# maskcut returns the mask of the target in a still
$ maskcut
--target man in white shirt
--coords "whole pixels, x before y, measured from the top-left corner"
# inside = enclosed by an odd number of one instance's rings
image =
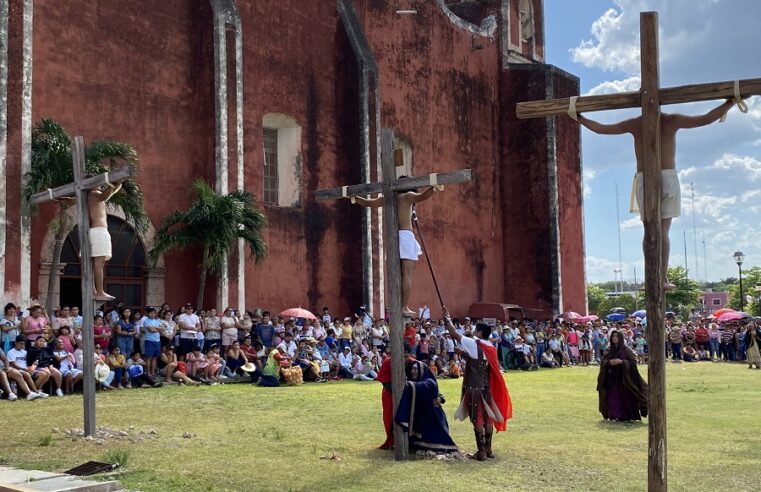
[[[193,305],[189,303],[184,306],[184,313],[178,316],[178,323],[180,331],[180,344],[178,352],[178,356],[184,356],[194,351],[196,341],[196,335],[201,329],[201,325],[199,317],[193,312]]]
[[[27,400],[33,400],[37,398],[48,398],[48,394],[38,390],[33,380],[33,376],[36,369],[36,365],[28,366],[27,359],[27,352],[25,348],[26,339],[23,335],[19,335],[16,339],[14,347],[6,354],[8,362],[9,368],[17,370],[23,377],[30,390],[27,396]]]
[[[285,344],[286,348],[287,355],[292,358],[295,358],[296,352],[298,348],[297,344],[293,340],[292,334],[289,330],[284,333],[284,338],[283,343]]]

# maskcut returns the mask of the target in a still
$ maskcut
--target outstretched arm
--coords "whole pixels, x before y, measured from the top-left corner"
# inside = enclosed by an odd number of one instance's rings
[[[639,117],[621,121],[613,124],[603,124],[588,118],[580,114],[577,121],[590,130],[599,134],[612,135],[629,133],[633,133],[636,129],[638,125]]]
[[[725,102],[712,110],[702,115],[692,116],[677,114],[663,115],[666,121],[677,129],[687,128],[695,128],[708,125],[720,119],[731,108],[734,103],[733,99],[727,99]]]
[[[446,325],[445,325],[451,337],[457,342],[461,342],[462,338],[461,334],[457,332],[450,315],[446,307],[442,306],[443,315]]]
[[[383,195],[378,195],[377,197],[369,199],[357,196],[352,198],[354,198],[353,202],[365,207],[375,208],[383,206],[384,202],[384,198]]]
[[[404,194],[406,200],[411,203],[416,203],[421,202],[429,198],[434,194],[439,191],[443,190],[443,185],[436,186],[432,186],[420,193],[410,191]]]

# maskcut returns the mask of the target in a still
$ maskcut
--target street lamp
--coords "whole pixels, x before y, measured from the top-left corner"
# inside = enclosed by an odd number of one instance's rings
[[[733,256],[738,266],[739,274],[740,303],[740,311],[743,311],[744,303],[743,305],[744,298],[743,294],[742,273],[742,264],[744,260],[745,256],[741,251],[736,251]]]

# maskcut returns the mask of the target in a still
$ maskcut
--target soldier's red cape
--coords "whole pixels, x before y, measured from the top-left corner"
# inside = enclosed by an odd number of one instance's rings
[[[489,387],[492,398],[503,417],[503,422],[494,422],[494,426],[497,431],[504,431],[507,425],[507,421],[512,417],[512,405],[509,393],[500,369],[500,365],[498,361],[496,348],[490,344],[482,343],[481,345],[483,352],[487,359],[490,371],[489,378]]]

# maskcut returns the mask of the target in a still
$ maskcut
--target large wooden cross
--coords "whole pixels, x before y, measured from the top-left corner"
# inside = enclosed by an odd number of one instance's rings
[[[647,339],[649,350],[648,376],[649,388],[649,416],[648,491],[667,491],[666,426],[665,388],[663,337],[664,298],[663,271],[668,266],[662,264],[661,202],[660,105],[673,104],[736,97],[734,81],[664,88],[659,88],[658,12],[641,12],[640,18],[641,74],[641,91],[598,96],[579,97],[576,101],[576,111],[580,112],[642,107],[642,144],[644,203],[643,207],[646,305],[648,322]],[[517,118],[532,118],[565,115],[569,109],[570,98],[517,103]],[[761,94],[761,79],[739,80],[739,91],[742,98]]]
[[[94,320],[95,302],[93,292],[93,273],[88,233],[89,225],[88,191],[113,182],[120,181],[135,174],[135,168],[130,165],[85,179],[86,172],[83,137],[77,135],[74,139],[72,149],[74,182],[35,194],[31,197],[30,204],[40,204],[74,195],[77,202],[78,231],[80,247],[81,269],[82,310],[83,372],[84,428],[86,436],[92,436],[96,433],[95,402],[94,347]]]
[[[473,172],[468,169],[420,177],[396,179],[394,152],[394,132],[390,129],[383,129],[381,136],[381,160],[383,176],[382,182],[360,184],[316,191],[314,197],[318,200],[345,198],[381,192],[385,197],[383,208],[383,231],[386,247],[386,277],[388,284],[390,344],[392,363],[392,390],[395,413],[405,386],[405,364],[403,352],[403,342],[404,322],[401,303],[401,273],[399,244],[398,205],[397,200],[391,199],[396,192],[415,190],[425,186],[461,183],[471,181]],[[395,442],[395,459],[403,460],[408,458],[408,444],[407,439],[400,426],[394,424]]]

